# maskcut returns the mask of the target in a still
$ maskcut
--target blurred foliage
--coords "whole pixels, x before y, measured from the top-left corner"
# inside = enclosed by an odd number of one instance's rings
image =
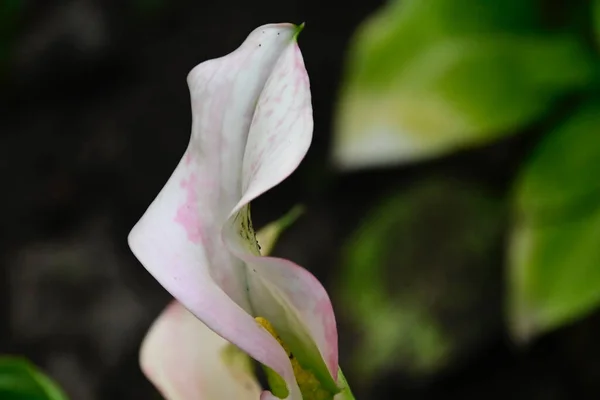
[[[600,183],[595,170],[600,159],[600,99],[598,95],[600,28],[600,0],[563,3],[538,0],[397,0],[391,2],[359,28],[351,44],[345,80],[338,105],[333,157],[339,168],[348,169],[390,165],[426,159],[519,133],[530,133],[519,143],[532,143],[533,152],[523,160],[517,155],[510,161],[521,163],[510,201],[510,214],[503,214],[502,201],[454,183],[424,183],[400,195],[390,197],[370,215],[346,246],[342,295],[351,309],[347,312],[361,334],[355,364],[360,373],[370,376],[393,368],[422,374],[438,370],[469,351],[469,344],[485,339],[485,330],[504,320],[494,304],[480,304],[499,299],[489,278],[505,293],[505,300],[498,302],[514,340],[527,340],[586,315],[600,305]],[[507,280],[493,273],[495,262],[506,270]],[[447,323],[449,316],[459,316],[470,324]],[[503,250],[503,227],[508,227],[508,251]]]
[[[351,304],[348,317],[353,323],[360,338],[356,344],[353,372],[367,382],[381,373],[397,369],[413,374],[429,374],[437,371],[476,349],[496,327],[501,311],[500,302],[494,307],[493,293],[500,293],[498,257],[492,256],[501,252],[497,244],[502,228],[503,202],[491,197],[478,188],[446,179],[432,179],[395,196],[390,197],[373,210],[347,244],[345,255],[345,273],[340,292],[345,304]],[[495,308],[497,313],[488,312]]]
[[[164,0],[131,0],[131,3],[136,11],[139,15],[146,16],[153,15],[159,12],[165,8],[167,4]]]
[[[600,253],[597,248],[600,243],[600,182],[596,171],[600,157],[600,101],[596,100],[585,105],[564,123],[546,135],[525,166],[517,183],[515,223],[511,244],[509,301],[508,310],[511,327],[516,338],[527,339],[536,334],[556,327],[588,313],[600,303]]]
[[[20,358],[4,356],[0,358],[0,399],[5,400],[66,400],[67,398],[56,384],[52,381],[28,361]]]
[[[593,0],[593,15],[594,31],[597,45],[600,46],[600,0]]]
[[[586,46],[586,41],[565,27],[551,30],[545,25],[540,0],[395,0],[365,22],[356,33],[349,52],[346,76],[338,106],[333,158],[340,167],[349,168],[392,164],[436,156],[463,147],[485,142],[509,134],[543,116],[561,96],[590,85],[596,73],[592,52]]]
[[[23,10],[24,2],[21,0],[2,0],[0,3],[0,79],[2,76],[12,50],[15,32]]]

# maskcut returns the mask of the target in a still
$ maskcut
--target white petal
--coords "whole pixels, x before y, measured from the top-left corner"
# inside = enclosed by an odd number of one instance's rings
[[[191,94],[193,118],[192,135],[188,149],[170,179],[130,234],[129,241],[132,251],[153,276],[178,300],[214,331],[281,375],[288,383],[293,398],[298,398],[299,392],[290,363],[285,352],[274,338],[256,323],[252,316],[246,290],[245,267],[241,261],[231,256],[221,239],[221,229],[229,213],[242,196],[242,159],[257,101],[278,59],[293,46],[292,37],[297,29],[290,24],[265,25],[252,32],[240,48],[227,56],[200,64],[189,73],[188,80]]]
[[[247,203],[279,183],[295,170],[308,150],[312,137],[313,123],[309,81],[298,45],[287,47],[281,56],[260,97],[250,131],[244,157],[243,172],[243,195],[224,230],[224,239],[231,247],[232,252],[245,261],[249,267],[248,284],[252,306],[255,314],[267,318],[300,361],[307,363],[330,390],[335,391],[338,367],[337,328],[331,303],[322,285],[306,270],[287,260],[258,256],[252,252],[253,236],[249,231]]]
[[[228,342],[216,334],[189,312],[179,302],[172,302],[151,328],[142,345],[140,363],[143,371],[167,400],[224,400],[228,399],[245,400],[257,400],[261,391],[260,387],[253,374],[247,357],[243,353],[235,354],[235,348]]]

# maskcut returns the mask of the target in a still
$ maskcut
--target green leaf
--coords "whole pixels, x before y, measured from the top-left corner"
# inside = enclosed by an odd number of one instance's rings
[[[515,193],[515,223],[512,230],[509,251],[509,279],[507,311],[511,329],[515,339],[523,341],[584,316],[600,304],[600,253],[597,248],[600,241],[600,163],[600,102],[590,102],[563,124],[548,134],[535,150],[517,182]]]
[[[523,217],[541,222],[549,219],[554,220],[567,217],[574,212],[589,211],[597,207],[600,194],[600,180],[594,170],[600,170],[598,162],[600,158],[600,101],[589,103],[550,133],[535,149],[517,184],[516,194],[517,210]]]
[[[379,206],[372,210],[345,246],[345,250],[340,294],[344,309],[358,337],[352,344],[355,355],[352,373],[366,382],[384,373],[395,373],[399,371],[416,375],[425,375],[438,372],[476,349],[500,326],[502,320],[501,305],[496,299],[501,295],[499,254],[502,250],[497,248],[502,230],[502,203],[476,187],[445,178],[427,181],[387,199]]]
[[[486,142],[511,133],[541,117],[561,95],[583,87],[593,79],[594,71],[592,57],[584,45],[571,35],[558,33],[548,34],[541,26],[541,12],[536,1],[446,0],[396,0],[365,23],[355,35],[349,54],[346,75],[337,109],[333,158],[342,168],[356,168],[374,165],[387,165],[437,156],[459,148]]]
[[[18,26],[22,19],[25,3],[23,0],[2,0],[0,3],[0,79],[4,79],[4,74],[13,51],[16,40],[16,35]]]
[[[596,38],[596,42],[600,47],[600,0],[593,0],[592,8],[593,16],[592,14],[593,19],[593,23],[594,31]]]
[[[301,216],[304,211],[304,207],[301,205],[296,205],[283,216],[278,219],[267,224],[256,233],[256,238],[259,244],[262,255],[270,255],[281,234],[287,229]]]
[[[340,392],[333,398],[336,400],[356,400],[352,392],[342,371],[340,367],[338,370],[338,387],[340,388]]]
[[[14,357],[4,356],[0,358],[0,398],[3,400],[67,400],[66,396],[56,384],[33,365],[25,359]]]

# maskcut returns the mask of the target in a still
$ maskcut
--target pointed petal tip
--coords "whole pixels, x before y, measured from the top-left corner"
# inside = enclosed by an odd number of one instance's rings
[[[303,22],[299,25],[295,25],[294,24],[295,32],[293,36],[293,40],[296,41],[299,35],[303,30],[305,26],[305,22]]]

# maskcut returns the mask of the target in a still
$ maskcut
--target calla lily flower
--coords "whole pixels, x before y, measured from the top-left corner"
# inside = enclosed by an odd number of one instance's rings
[[[249,205],[252,200],[281,182],[295,170],[307,152],[312,138],[313,124],[309,80],[296,38],[301,28],[290,24],[270,24],[255,29],[239,48],[226,56],[199,64],[187,75],[192,107],[192,132],[188,148],[163,189],[131,232],[128,239],[132,251],[149,272],[173,295],[178,302],[171,304],[151,329],[142,347],[141,360],[143,370],[169,400],[206,399],[352,399],[351,394],[339,369],[336,321],[329,296],[315,277],[291,261],[262,255],[251,222]],[[247,354],[265,367],[271,390],[262,392],[248,368],[224,355],[233,348]]]

